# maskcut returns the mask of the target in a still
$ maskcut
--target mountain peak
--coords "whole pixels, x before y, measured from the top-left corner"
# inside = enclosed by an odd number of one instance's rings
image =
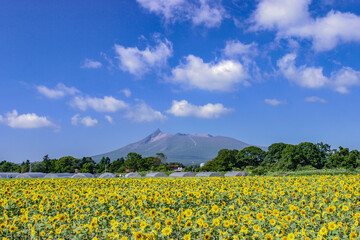
[[[93,156],[94,161],[99,161],[103,156],[107,156],[113,160],[122,157],[126,157],[127,154],[131,152],[135,152],[142,155],[143,157],[154,156],[158,153],[164,153],[168,158],[168,162],[180,162],[187,164],[194,162],[199,163],[206,162],[217,156],[219,150],[224,149],[236,149],[240,150],[251,145],[232,138],[220,136],[213,136],[209,134],[187,134],[181,133],[175,134],[163,133],[160,129],[156,129],[155,131],[140,141],[133,143],[108,153]]]
[[[150,135],[152,136],[156,136],[160,134],[161,133],[162,133],[160,129],[158,128]]]

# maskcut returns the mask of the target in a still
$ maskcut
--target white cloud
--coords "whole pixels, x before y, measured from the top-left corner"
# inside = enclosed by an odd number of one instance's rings
[[[231,60],[223,60],[217,63],[212,62],[208,63],[204,63],[202,59],[198,57],[192,55],[188,55],[185,59],[185,63],[182,63],[172,70],[172,76],[170,77],[170,81],[181,85],[186,88],[196,88],[204,90],[229,91],[233,90],[235,84],[240,83],[246,86],[250,84],[245,80],[248,78],[248,74],[241,63]]]
[[[286,104],[286,103],[285,101],[281,101],[276,99],[265,99],[264,102],[268,104],[273,106],[277,106],[281,104]]]
[[[78,113],[71,118],[71,121],[72,125],[77,126],[79,124],[81,124],[87,127],[93,127],[93,126],[97,125],[98,122],[97,119],[94,119],[89,116],[86,116],[82,118]]]
[[[344,67],[337,71],[333,71],[330,77],[324,76],[322,67],[308,67],[305,65],[296,68],[295,62],[296,58],[296,54],[288,54],[278,60],[277,64],[281,73],[289,80],[303,87],[312,88],[317,88],[328,87],[333,89],[338,92],[343,93],[348,93],[350,87],[356,86],[360,86],[360,71],[356,71],[348,67]]]
[[[225,12],[221,5],[219,4],[216,6],[210,6],[209,4],[210,0],[200,0],[200,5],[198,8],[194,8],[194,10],[191,14],[191,18],[194,25],[203,25],[209,28],[218,26],[221,24],[223,16]]]
[[[306,24],[310,17],[308,10],[308,6],[311,0],[285,0],[287,1],[279,0],[260,0],[256,10],[253,14],[252,19],[255,23],[254,29],[258,30],[262,29],[271,30],[277,30],[281,31],[293,27]]]
[[[157,39],[157,45],[154,47],[147,46],[145,50],[140,50],[136,47],[126,47],[119,45],[115,45],[115,49],[117,56],[119,60],[119,68],[124,71],[127,71],[139,77],[148,72],[153,68],[160,68],[167,64],[167,59],[172,56],[173,50],[172,43],[166,39],[163,41]]]
[[[130,89],[126,88],[124,89],[121,90],[121,91],[126,97],[130,97],[132,93]]]
[[[337,72],[333,72],[331,76],[332,80],[332,87],[338,92],[343,93],[347,93],[349,92],[349,88],[353,86],[360,86],[360,71],[356,71],[349,67],[344,67]]]
[[[100,98],[82,97],[76,96],[72,101],[70,104],[74,107],[79,109],[83,111],[85,111],[88,109],[92,109],[98,112],[115,112],[120,110],[128,108],[128,104],[121,100],[119,100],[111,96],[105,96],[104,98]]]
[[[323,87],[329,83],[329,80],[323,74],[323,69],[320,67],[317,68],[313,67],[302,66],[298,68],[295,65],[296,54],[288,54],[278,60],[277,64],[280,70],[285,77],[289,80],[294,82],[303,87],[312,88],[319,88]]]
[[[80,92],[79,90],[74,87],[67,87],[63,84],[62,83],[58,83],[56,87],[53,89],[48,88],[45,86],[38,86],[36,87],[39,93],[47,97],[47,98],[51,98],[56,99],[61,98],[67,95],[73,95]]]
[[[144,102],[140,102],[130,109],[128,113],[124,116],[127,118],[133,120],[131,121],[140,122],[150,122],[159,120],[161,121],[166,120],[166,116],[165,116],[159,111],[153,109],[148,105]]]
[[[191,116],[199,118],[208,118],[206,119],[218,118],[222,115],[230,112],[234,109],[226,108],[221,104],[219,103],[213,104],[209,103],[205,105],[201,106],[194,105],[185,100],[178,101],[174,100],[171,107],[167,112],[176,116],[182,117],[186,117]]]
[[[257,8],[252,17],[254,23],[253,30],[259,30],[263,29],[270,30],[277,30],[277,38],[282,38],[297,37],[301,39],[310,39],[313,43],[313,48],[317,51],[325,51],[330,50],[337,46],[339,43],[354,42],[360,42],[360,32],[353,30],[360,28],[360,16],[350,13],[344,13],[336,11],[330,11],[325,17],[312,18],[309,13],[308,7],[312,0],[290,0],[286,1],[278,0],[261,0],[258,5]]]
[[[322,103],[326,103],[328,102],[324,99],[316,96],[312,96],[305,98],[306,103],[307,102],[311,102],[313,103],[317,102]]]
[[[43,116],[39,116],[34,113],[30,113],[18,115],[18,112],[15,110],[12,111],[5,114],[5,118],[0,115],[0,122],[5,124],[13,128],[21,128],[30,129],[34,128],[53,127],[58,127],[50,121],[45,117]]]
[[[228,57],[233,57],[247,55],[253,55],[251,56],[257,55],[257,44],[253,42],[249,44],[244,44],[237,40],[230,40],[232,41],[227,41],[226,44],[225,48],[223,50],[224,55]]]
[[[221,24],[225,11],[219,1],[215,0],[198,0],[194,1],[182,0],[137,0],[138,3],[144,8],[154,13],[163,17],[167,23],[172,22],[180,21],[191,20],[194,25],[203,25],[209,28],[218,26]]]
[[[85,59],[84,62],[85,63],[81,66],[82,68],[93,69],[101,68],[102,67],[102,63],[98,61],[95,61],[91,59]]]
[[[114,123],[113,118],[111,116],[107,115],[105,117],[108,122],[112,124]]]

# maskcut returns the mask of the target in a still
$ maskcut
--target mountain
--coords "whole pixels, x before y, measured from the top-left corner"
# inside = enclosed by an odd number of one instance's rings
[[[156,156],[156,153],[164,153],[167,157],[167,162],[180,162],[184,164],[189,164],[196,163],[194,164],[205,163],[217,156],[218,151],[225,148],[230,149],[236,149],[240,150],[251,145],[232,138],[221,136],[213,136],[209,134],[183,134],[179,133],[174,135],[168,133],[164,133],[157,129],[157,130],[145,138],[137,142],[133,143],[121,148],[104,154],[100,154],[92,157],[97,163],[103,157],[108,157],[112,160],[122,157],[126,157],[128,153],[133,152],[140,154],[144,157],[152,156]],[[265,147],[259,147],[265,150]]]

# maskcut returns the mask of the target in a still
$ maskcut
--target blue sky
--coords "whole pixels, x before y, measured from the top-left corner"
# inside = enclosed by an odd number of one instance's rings
[[[276,142],[297,144],[304,141],[329,143],[333,147],[359,148],[360,122],[359,104],[360,100],[360,68],[358,59],[360,55],[360,7],[359,1],[263,0],[256,1],[184,0],[140,0],[96,1],[5,1],[0,9],[0,112],[0,159],[16,162],[41,160],[46,153],[53,158],[69,155],[77,157],[90,156],[114,150],[144,137],[159,128],[167,133],[206,133],[232,137],[251,144],[267,146]]]

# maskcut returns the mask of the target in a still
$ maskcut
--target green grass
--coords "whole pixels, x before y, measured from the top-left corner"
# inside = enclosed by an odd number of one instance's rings
[[[339,169],[315,169],[305,170],[289,171],[273,172],[269,172],[265,175],[272,176],[282,176],[286,175],[293,176],[303,176],[322,175],[351,175],[360,174],[360,169],[348,170],[350,169],[341,168],[337,168]]]

